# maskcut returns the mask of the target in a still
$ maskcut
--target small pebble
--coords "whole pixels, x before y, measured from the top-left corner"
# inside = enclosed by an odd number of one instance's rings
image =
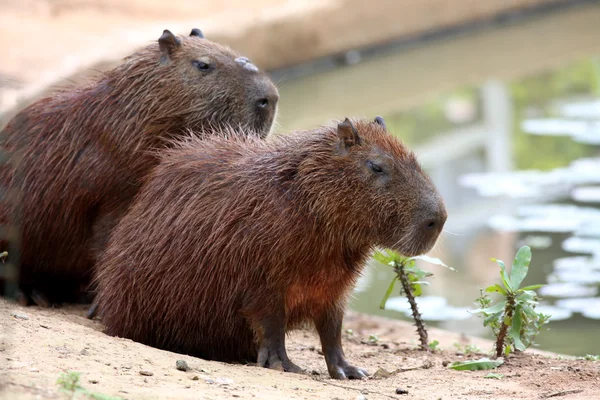
[[[176,363],[176,369],[182,371],[187,371],[190,369],[186,361],[184,360],[177,360]]]
[[[195,381],[199,380],[199,377],[196,375],[192,376],[191,379]]]
[[[213,384],[216,382],[212,379],[207,379],[204,381],[208,384]]]
[[[191,386],[190,385],[186,385],[185,388],[191,388]]]
[[[446,367],[447,366],[451,363],[449,362],[451,361],[445,360],[442,362],[442,366]]]
[[[96,379],[91,379],[87,381],[92,384],[96,384],[100,382]]]
[[[11,315],[15,318],[24,320],[28,320],[30,318],[27,315],[18,313],[11,313]]]
[[[397,394],[407,394],[409,393],[408,390],[403,389],[401,388],[397,388],[395,392]]]
[[[144,378],[144,382],[147,383],[148,383],[148,382],[147,378]]]
[[[312,370],[311,373],[313,375],[320,375],[320,372],[316,370]]]
[[[385,343],[380,346],[384,349],[388,349],[390,348],[389,344],[387,344]]]
[[[369,394],[369,390],[368,389],[364,389],[360,391],[362,392],[360,393],[365,394]]]
[[[362,394],[360,395],[359,395],[354,399],[359,400],[367,400],[367,397]]]
[[[80,355],[89,355],[89,353],[87,349],[83,349],[82,351],[81,349]]]
[[[141,370],[140,372],[139,370],[139,374],[145,376],[153,376],[153,372],[145,370]]]

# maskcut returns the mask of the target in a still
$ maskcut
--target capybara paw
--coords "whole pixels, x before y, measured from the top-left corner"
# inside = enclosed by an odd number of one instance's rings
[[[345,365],[336,365],[329,369],[330,376],[335,379],[361,379],[365,378],[370,374],[366,370],[359,368],[347,364]]]
[[[285,372],[299,373],[303,373],[305,371],[285,357],[287,359],[283,362],[276,352],[270,352],[264,348],[259,354],[257,365],[260,367],[264,367]]]

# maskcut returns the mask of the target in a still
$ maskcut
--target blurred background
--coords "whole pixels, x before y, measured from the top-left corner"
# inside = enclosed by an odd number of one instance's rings
[[[580,0],[517,0],[495,1],[467,0],[245,0],[209,1],[169,0],[0,0],[0,42],[4,50],[0,67],[0,128],[20,109],[59,86],[77,84],[114,65],[141,46],[158,39],[164,28],[183,35],[196,27],[202,29],[207,38],[234,47],[270,73],[282,94],[276,134],[313,127],[344,116],[366,117],[383,116],[390,130],[413,148],[444,197],[450,216],[438,247],[429,254],[456,268],[456,272],[424,264],[435,276],[418,301],[427,324],[468,334],[487,336],[480,319],[469,314],[481,288],[499,281],[498,269],[491,257],[510,262],[521,244],[532,246],[533,260],[525,284],[543,283],[541,310],[552,315],[548,329],[537,338],[540,348],[579,356],[600,353],[600,97],[600,2]],[[391,298],[385,311],[378,305],[394,273],[388,268],[370,265],[359,283],[350,306],[355,310],[407,320],[408,306],[402,297]]]

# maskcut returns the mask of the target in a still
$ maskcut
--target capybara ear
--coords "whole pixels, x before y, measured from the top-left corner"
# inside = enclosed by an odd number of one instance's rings
[[[384,119],[380,116],[376,116],[374,122],[379,125],[382,126],[386,131],[387,129]]]
[[[203,32],[199,29],[197,28],[193,28],[189,36],[193,36],[204,39],[205,38]]]
[[[347,117],[343,122],[338,124],[337,128],[338,136],[340,139],[339,148],[342,154],[346,154],[350,147],[361,144],[361,139],[356,128]]]
[[[161,53],[161,61],[164,62],[169,60],[171,56],[181,44],[181,42],[173,33],[168,30],[164,30],[162,35],[158,40]]]

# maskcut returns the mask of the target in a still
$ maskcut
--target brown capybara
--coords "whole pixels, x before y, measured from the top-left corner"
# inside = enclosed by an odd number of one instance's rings
[[[19,284],[22,292],[40,303],[77,302],[81,287],[85,288],[90,280],[95,254],[103,248],[110,231],[140,187],[144,177],[158,161],[154,149],[164,147],[169,140],[188,134],[188,130],[204,132],[231,126],[266,138],[274,122],[279,97],[277,89],[270,79],[246,58],[228,48],[205,39],[200,30],[194,29],[189,36],[176,36],[166,29],[158,40],[125,59],[124,63],[105,73],[88,86],[66,90],[38,101],[15,116],[1,133],[1,149],[12,155],[13,168],[1,173],[1,183],[20,195],[20,211],[7,204],[1,212],[4,222],[17,214],[21,215],[20,279]]]
[[[364,377],[367,372],[346,362],[341,343],[341,328],[347,297],[374,246],[388,247],[410,256],[427,252],[434,246],[447,217],[443,200],[410,151],[387,131],[383,119],[378,116],[374,122],[346,120],[338,124],[261,141],[251,137],[211,138],[203,142],[192,138],[161,154],[161,160],[112,234],[97,267],[98,302],[108,334],[127,338],[156,347],[209,359],[231,362],[256,362],[261,366],[292,372],[302,371],[287,356],[284,342],[287,331],[311,322],[316,326],[330,376],[339,379]]]

